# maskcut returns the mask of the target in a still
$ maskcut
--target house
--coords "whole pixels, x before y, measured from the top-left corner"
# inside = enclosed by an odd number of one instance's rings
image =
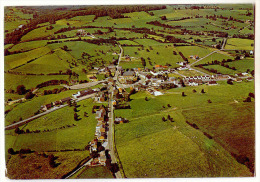
[[[103,117],[106,115],[106,112],[104,108],[100,108],[102,109],[96,111],[96,119]]]
[[[194,82],[189,82],[188,85],[191,86],[198,86],[199,84],[197,82],[193,81]]]
[[[135,72],[133,71],[126,71],[128,72],[124,72],[123,75],[125,77],[134,77],[135,76]]]
[[[126,55],[125,58],[126,61],[131,61],[131,59],[129,55]]]
[[[46,111],[52,107],[52,104],[47,104],[43,106],[41,106],[41,110],[44,111]]]
[[[114,123],[117,124],[121,123],[122,119],[121,117],[117,117],[119,118],[115,118]]]
[[[194,59],[199,59],[199,56],[197,55],[190,55],[189,58]]]
[[[61,104],[61,102],[60,101],[57,101],[53,102],[53,106],[54,104],[56,106]]]
[[[71,101],[71,98],[69,97],[62,99],[60,101],[61,104],[68,103],[66,102]]]
[[[85,30],[81,29],[80,28],[77,32],[77,35],[83,36],[87,35],[86,34]]]
[[[176,69],[180,70],[187,70],[189,69],[185,66],[182,66]]]
[[[164,94],[158,91],[154,91],[153,95],[156,96],[162,95]]]
[[[88,90],[79,91],[75,94],[71,95],[76,99],[87,95],[93,94],[91,93],[94,93],[94,90],[90,89],[86,89]]]
[[[155,65],[155,69],[163,68],[162,67],[162,65]]]
[[[242,80],[241,78],[236,78],[235,81],[239,83],[243,81]]]
[[[99,159],[99,164],[105,166],[106,164],[106,158],[105,151],[101,151],[99,154],[98,161]]]
[[[134,80],[135,76],[135,72],[133,71],[128,71],[124,72],[120,80],[123,82],[128,83],[132,83]]]
[[[90,149],[89,147],[90,153],[91,153],[95,151],[97,151],[98,140],[97,139],[93,139],[89,144],[90,144]]]
[[[215,81],[210,81],[209,80],[208,85],[217,85],[217,82]]]
[[[181,66],[184,66],[188,63],[185,61],[183,62],[179,62],[175,63]]]
[[[97,77],[95,76],[91,76],[90,75],[89,80],[95,82],[93,81],[98,81]]]
[[[77,80],[72,80],[69,82],[73,85],[75,85],[77,82]]]
[[[249,81],[253,81],[253,77],[248,77],[247,80]]]

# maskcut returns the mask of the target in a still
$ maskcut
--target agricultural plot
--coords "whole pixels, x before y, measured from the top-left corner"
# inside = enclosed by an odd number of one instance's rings
[[[79,102],[80,107],[77,108],[79,112],[77,113],[81,119],[76,122],[73,118],[74,114],[73,107],[66,107],[59,110],[53,112],[47,115],[30,122],[24,127],[21,129],[32,131],[40,130],[40,133],[29,133],[17,135],[13,133],[12,135],[17,136],[15,143],[11,146],[15,150],[20,150],[22,146],[22,148],[29,148],[32,150],[41,152],[44,151],[54,150],[75,149],[84,149],[87,144],[93,139],[95,131],[97,120],[95,119],[95,115],[91,113],[92,108],[93,104],[91,99]],[[84,112],[88,113],[89,117],[84,117]],[[59,117],[62,112],[63,117]],[[86,107],[82,106],[85,105]],[[70,125],[70,127],[67,126]]]
[[[53,168],[50,167],[48,159],[43,156],[35,154],[36,153],[30,154],[24,154],[22,158],[18,155],[15,155],[11,157],[8,162],[7,167],[8,172],[7,177],[11,179],[26,179],[30,178],[36,179],[34,178],[41,179],[50,179],[61,178],[64,174],[69,172],[74,169],[77,165],[79,163],[83,160],[85,159],[87,151],[69,151],[67,152],[47,152],[44,154],[49,155],[53,154],[53,155],[58,158],[54,161],[59,165],[57,167]],[[33,165],[25,165],[23,164],[28,164],[26,163],[33,163]],[[27,172],[30,171],[36,171],[32,174]],[[19,166],[23,166],[24,167],[19,167]]]
[[[183,75],[188,77],[197,76],[201,76],[205,75],[201,73],[194,70],[182,70],[177,72]]]
[[[245,72],[248,70],[246,69],[253,70],[254,70],[255,66],[254,68],[255,61],[254,63],[254,59],[244,59],[236,61],[228,63],[227,63],[230,67],[234,67],[236,68],[238,72]]]
[[[5,125],[11,124],[20,120],[20,118],[25,119],[35,115],[33,114],[38,111],[42,105],[50,104],[52,102],[68,97],[77,92],[74,91],[76,90],[67,90],[69,91],[58,93],[60,94],[55,94],[47,95],[39,97],[36,97],[28,101],[26,101],[18,105],[11,111],[6,115],[5,120]]]
[[[108,99],[118,101],[117,89],[121,87],[115,76],[120,74],[109,67],[119,59],[124,72],[133,68],[146,68],[157,71],[160,65],[167,66],[168,72],[152,78],[167,79],[163,76],[179,78],[215,74],[200,67],[193,67],[187,70],[177,70],[181,63],[188,58],[188,67],[203,64],[209,64],[203,68],[212,68],[223,74],[228,74],[236,78],[235,73],[251,72],[255,67],[254,55],[250,51],[254,49],[255,44],[253,39],[255,19],[253,5],[230,4],[205,5],[197,10],[195,5],[138,6],[117,6],[15,7],[5,7],[4,31],[5,41],[4,79],[5,101],[24,98],[26,94],[18,95],[18,85],[24,85],[27,92],[34,89],[38,84],[53,80],[66,80],[72,85],[90,81],[90,75],[104,81],[89,88],[103,88],[97,93],[106,98],[114,88],[114,95]],[[114,146],[117,162],[123,177],[132,178],[215,177],[254,177],[255,145],[255,115],[254,82],[243,78],[242,82],[234,82],[228,85],[227,80],[219,81],[213,86],[207,84],[191,87],[190,86],[167,89],[158,81],[159,86],[149,85],[163,94],[159,96],[152,95],[149,89],[143,90],[139,88],[122,103],[131,105],[129,109],[114,109],[113,117],[121,117],[130,121],[114,125],[114,132],[107,125],[101,136],[112,134],[114,141],[108,145],[112,159]],[[17,129],[5,130],[5,149],[6,165],[9,179],[62,178],[66,174],[87,161],[89,157],[94,158],[94,153],[90,154],[88,143],[95,138],[97,120],[92,112],[93,105],[98,105],[92,98],[77,102],[78,107],[67,106],[49,113],[19,127],[24,133],[18,135]],[[37,114],[42,106],[63,99],[88,88],[75,90],[70,89],[54,94],[47,95],[46,91],[63,88],[63,85],[51,85],[36,90],[34,98],[15,102],[5,102],[5,126],[24,120]],[[72,179],[93,178],[115,178],[107,159],[106,166],[84,167],[74,175]],[[216,60],[220,62],[231,58],[232,62],[224,62],[233,70],[220,65],[208,65]],[[33,152],[28,154],[12,154],[11,148],[17,151],[30,148]],[[43,153],[57,157],[55,160],[56,166],[52,168],[49,160]],[[225,36],[227,40],[224,50],[219,50],[217,45],[222,45]],[[129,93],[138,85],[134,84],[125,89]],[[145,78],[139,81],[145,85]],[[114,79],[115,84],[107,84]],[[109,101],[101,103],[107,106]],[[111,70],[112,77],[107,76]],[[89,84],[81,84],[81,88]],[[120,57],[121,49],[124,56]],[[93,28],[83,28],[84,25]],[[191,64],[198,60],[197,64]]]
[[[47,27],[42,27],[35,29],[31,31],[25,35],[23,36],[21,40],[24,41],[28,41],[33,39],[37,39],[43,37],[47,37],[53,35],[54,33],[55,32],[62,28],[68,27],[68,25],[58,24],[53,24],[53,29],[49,30],[46,30]]]
[[[196,63],[196,65],[198,64],[211,63],[211,62],[216,60],[218,61],[222,61],[223,59],[227,60],[228,59],[234,59],[234,57],[227,55],[229,54],[225,54],[217,53],[216,52],[208,56]]]
[[[130,57],[134,57],[132,62],[133,62],[134,65],[136,61],[140,61],[140,58],[143,57],[146,61],[146,67],[151,68],[155,66],[156,65],[163,65],[170,64],[172,68],[173,67],[177,67],[179,66],[175,63],[182,61],[183,60],[178,54],[176,55],[173,54],[174,49],[171,45],[163,44],[155,45],[158,43],[155,43],[153,47],[153,45],[151,45],[152,49],[151,51],[150,46],[146,46],[142,49],[143,48],[131,47],[125,47],[124,50],[124,55],[129,55]],[[142,43],[148,45],[149,45],[149,41],[146,41],[146,39],[141,39],[137,40],[138,43]],[[156,42],[154,41],[150,40],[153,42]],[[126,63],[129,64],[131,63]]]
[[[140,45],[138,43],[133,41],[127,40],[121,40],[123,41],[117,41],[122,45],[124,44],[129,45]]]
[[[236,162],[232,156],[222,148],[226,143],[221,142],[217,139],[215,140],[212,132],[202,125],[199,126],[203,132],[209,132],[213,137],[213,141],[206,138],[202,133],[186,124],[185,120],[192,118],[193,114],[188,112],[192,111],[197,112],[197,109],[203,108],[216,113],[214,108],[217,107],[222,109],[229,108],[225,113],[233,112],[238,118],[242,113],[238,113],[237,109],[244,109],[237,103],[237,107],[232,105],[235,98],[240,104],[244,98],[240,97],[242,92],[247,93],[253,90],[252,83],[242,83],[231,86],[224,83],[219,84],[221,85],[209,87],[201,86],[194,88],[198,91],[204,88],[207,94],[196,93],[192,93],[192,88],[173,89],[168,94],[154,98],[144,93],[137,93],[131,97],[131,109],[126,111],[122,110],[116,110],[116,116],[124,116],[131,122],[121,125],[116,125],[116,136],[117,148],[124,171],[127,177],[170,177],[175,176],[182,177],[195,176],[199,177],[220,176],[242,176],[249,173],[248,169],[244,166]],[[198,112],[204,115],[205,118],[210,117],[212,121],[208,123],[208,119],[201,119],[209,125],[219,119],[212,116],[206,112]],[[253,130],[253,124],[248,124],[252,127],[241,127],[241,131],[245,132],[249,132]],[[168,114],[172,116],[174,123],[168,121],[164,122],[160,119],[163,117],[167,118]],[[199,147],[203,152],[204,155],[195,154],[199,151],[195,146]],[[228,133],[229,130],[234,131],[230,128],[226,130],[225,137],[232,137]],[[215,164],[212,170],[208,170],[208,164]],[[186,93],[187,97],[181,97],[182,90]],[[223,164],[224,157],[230,165]],[[226,122],[217,121],[219,124],[224,126]],[[207,102],[208,98],[212,100],[212,106]],[[234,126],[230,115],[229,119],[231,126]],[[236,170],[230,170],[229,165],[234,166]],[[249,141],[250,148],[252,149],[253,144]],[[148,97],[148,101],[144,101],[144,97]],[[167,104],[172,106],[167,109]],[[187,146],[188,150],[182,150]],[[191,162],[190,158],[196,159]],[[252,139],[253,134],[248,138]],[[217,126],[221,130],[222,126]],[[133,150],[133,148],[138,148],[138,150]],[[164,155],[170,153],[174,155]],[[235,137],[239,140],[240,136]],[[161,108],[164,105],[166,109]],[[183,162],[174,162],[175,160]],[[253,117],[250,122],[254,121]],[[239,133],[239,129],[235,131]],[[175,165],[174,170],[171,169]],[[143,113],[139,112],[142,109]],[[248,111],[249,116],[251,111]],[[243,150],[243,147],[238,150]]]
[[[48,47],[41,47],[27,52],[16,54],[10,55],[5,57],[5,70],[9,70],[27,63],[34,60],[35,59],[45,55],[51,51]]]
[[[177,51],[178,52],[182,52],[185,57],[188,58],[188,59],[191,63],[195,61],[194,59],[190,58],[190,56],[193,56],[198,55],[200,59],[201,58],[205,56],[211,52],[213,51],[209,48],[205,48],[197,46],[175,46],[175,47]]]
[[[225,49],[241,50],[252,50],[255,48],[251,45],[254,44],[254,40],[243,39],[235,38],[230,38],[232,39],[228,39],[226,44]]]
[[[237,70],[233,70],[222,66],[220,65],[207,65],[209,66],[204,66],[204,68],[213,69],[215,69],[216,70],[222,74],[235,75],[233,74],[237,73],[239,72]]]
[[[36,41],[26,42],[14,45],[9,51],[11,52],[18,51],[27,51],[38,48],[43,47],[47,44],[47,40],[39,40],[41,41]]]
[[[20,67],[16,69],[14,69],[14,71],[26,73],[32,73],[37,74],[44,73],[42,74],[53,73],[59,73],[59,72],[61,69],[64,73],[69,68],[69,64],[64,60],[66,59],[62,59],[57,55],[61,55],[62,56],[64,54],[48,54],[46,55],[41,57],[32,62]]]
[[[5,81],[5,85],[4,86],[5,90],[11,90],[9,89],[16,90],[17,86],[20,85],[24,85],[26,88],[27,89],[35,88],[38,84],[51,80],[68,80],[70,76],[66,75],[44,75],[40,76],[28,75],[18,75],[5,73],[4,76]]]
[[[79,171],[78,174],[74,175],[77,176],[72,178],[77,179],[87,179],[92,178],[90,179],[97,178],[97,179],[104,178],[114,178],[111,172],[111,170],[110,172],[106,166],[99,166],[97,167],[87,167],[82,169],[84,170]]]

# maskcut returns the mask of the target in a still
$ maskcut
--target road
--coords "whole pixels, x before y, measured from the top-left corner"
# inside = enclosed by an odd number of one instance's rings
[[[224,37],[223,43],[221,49],[222,51],[224,49],[227,39],[225,38]]]
[[[100,80],[102,81],[90,82],[81,84],[73,85],[74,86],[62,85],[65,87],[69,89],[74,90],[86,88],[94,86],[105,81],[106,80]]]
[[[109,119],[109,129],[107,133],[108,144],[106,148],[107,150],[108,148],[111,158],[111,163],[117,163],[117,161],[114,149],[114,114],[114,110],[113,103],[112,103],[114,98],[113,97],[114,93],[113,90],[113,86],[111,85],[109,85],[109,94],[110,92],[109,103],[110,110]],[[118,77],[119,73],[118,70],[118,66],[121,60],[121,58],[123,54],[123,50],[121,46],[119,45],[121,52],[119,56],[118,65],[117,65],[115,74],[114,79],[115,80],[117,81],[117,84],[121,84],[118,81]],[[122,178],[122,176],[119,169],[119,171],[116,173],[115,174],[116,178]]]
[[[15,123],[7,126],[5,126],[5,130],[8,130],[13,129],[20,126],[32,121],[42,116],[50,113],[57,110],[62,108],[68,106],[68,104],[63,104],[65,105],[56,106],[44,112],[31,117]],[[90,98],[95,96],[95,93],[90,95],[84,96],[76,100],[76,102],[78,102],[82,100]]]
[[[214,51],[203,57],[199,59],[191,64],[189,65],[191,66],[202,60],[216,52],[218,52],[218,50],[217,50],[215,51]]]
[[[188,69],[196,71],[204,75],[209,76],[210,76],[210,75],[201,71],[194,68],[190,68]]]
[[[16,100],[10,101],[5,102],[9,105],[11,105],[18,102],[25,100],[27,100],[25,98],[21,98]],[[35,94],[36,91],[38,91],[38,88],[37,88],[31,92],[34,94]]]

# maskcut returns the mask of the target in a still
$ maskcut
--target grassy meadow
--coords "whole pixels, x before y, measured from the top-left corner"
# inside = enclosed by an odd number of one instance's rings
[[[116,144],[120,159],[126,176],[130,178],[135,177],[190,177],[239,176],[250,175],[248,169],[244,166],[238,163],[230,154],[232,152],[246,155],[253,161],[252,152],[254,150],[253,135],[254,127],[254,110],[252,107],[254,103],[244,104],[243,101],[249,92],[253,92],[253,82],[245,82],[233,85],[232,86],[222,82],[215,86],[207,87],[204,85],[198,87],[180,88],[170,90],[163,95],[156,97],[144,92],[135,94],[131,98],[131,109],[114,111],[116,116],[124,116],[129,119],[129,123],[116,125]],[[239,141],[243,135],[245,141],[250,140],[246,147],[233,143],[231,147],[230,142],[235,140]],[[186,120],[196,123],[201,129],[197,130],[191,127],[185,122]],[[167,121],[163,122],[161,118],[163,117],[167,118],[168,114],[173,118],[174,122]],[[213,136],[213,140],[208,138],[202,133],[205,132]],[[247,125],[251,127],[243,127],[244,118],[247,118]],[[180,96],[183,90],[187,96],[185,97]],[[246,116],[240,110],[248,110]],[[205,94],[199,93],[202,88],[205,90]],[[232,128],[241,124],[235,131]],[[219,116],[220,111],[221,112],[227,113]],[[213,103],[206,102],[209,98]],[[191,92],[195,88],[197,93]],[[148,101],[143,100],[148,96]],[[240,118],[238,124],[236,118]],[[216,133],[216,131],[222,131],[222,133]],[[167,107],[168,103],[172,107]],[[210,124],[214,121],[215,125]],[[218,124],[218,130],[215,129]],[[191,164],[191,158],[194,159]],[[228,116],[231,111],[232,115]],[[231,171],[230,165],[233,166]],[[166,153],[173,155],[165,155]],[[210,121],[206,118],[210,118]]]

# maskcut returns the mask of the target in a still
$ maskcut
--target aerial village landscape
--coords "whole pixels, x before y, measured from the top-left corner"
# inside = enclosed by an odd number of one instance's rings
[[[4,6],[4,116],[6,177],[12,179],[42,179],[141,178],[233,177],[255,177],[255,171],[255,29],[254,4],[199,4],[155,5],[151,5],[35,6]]]

